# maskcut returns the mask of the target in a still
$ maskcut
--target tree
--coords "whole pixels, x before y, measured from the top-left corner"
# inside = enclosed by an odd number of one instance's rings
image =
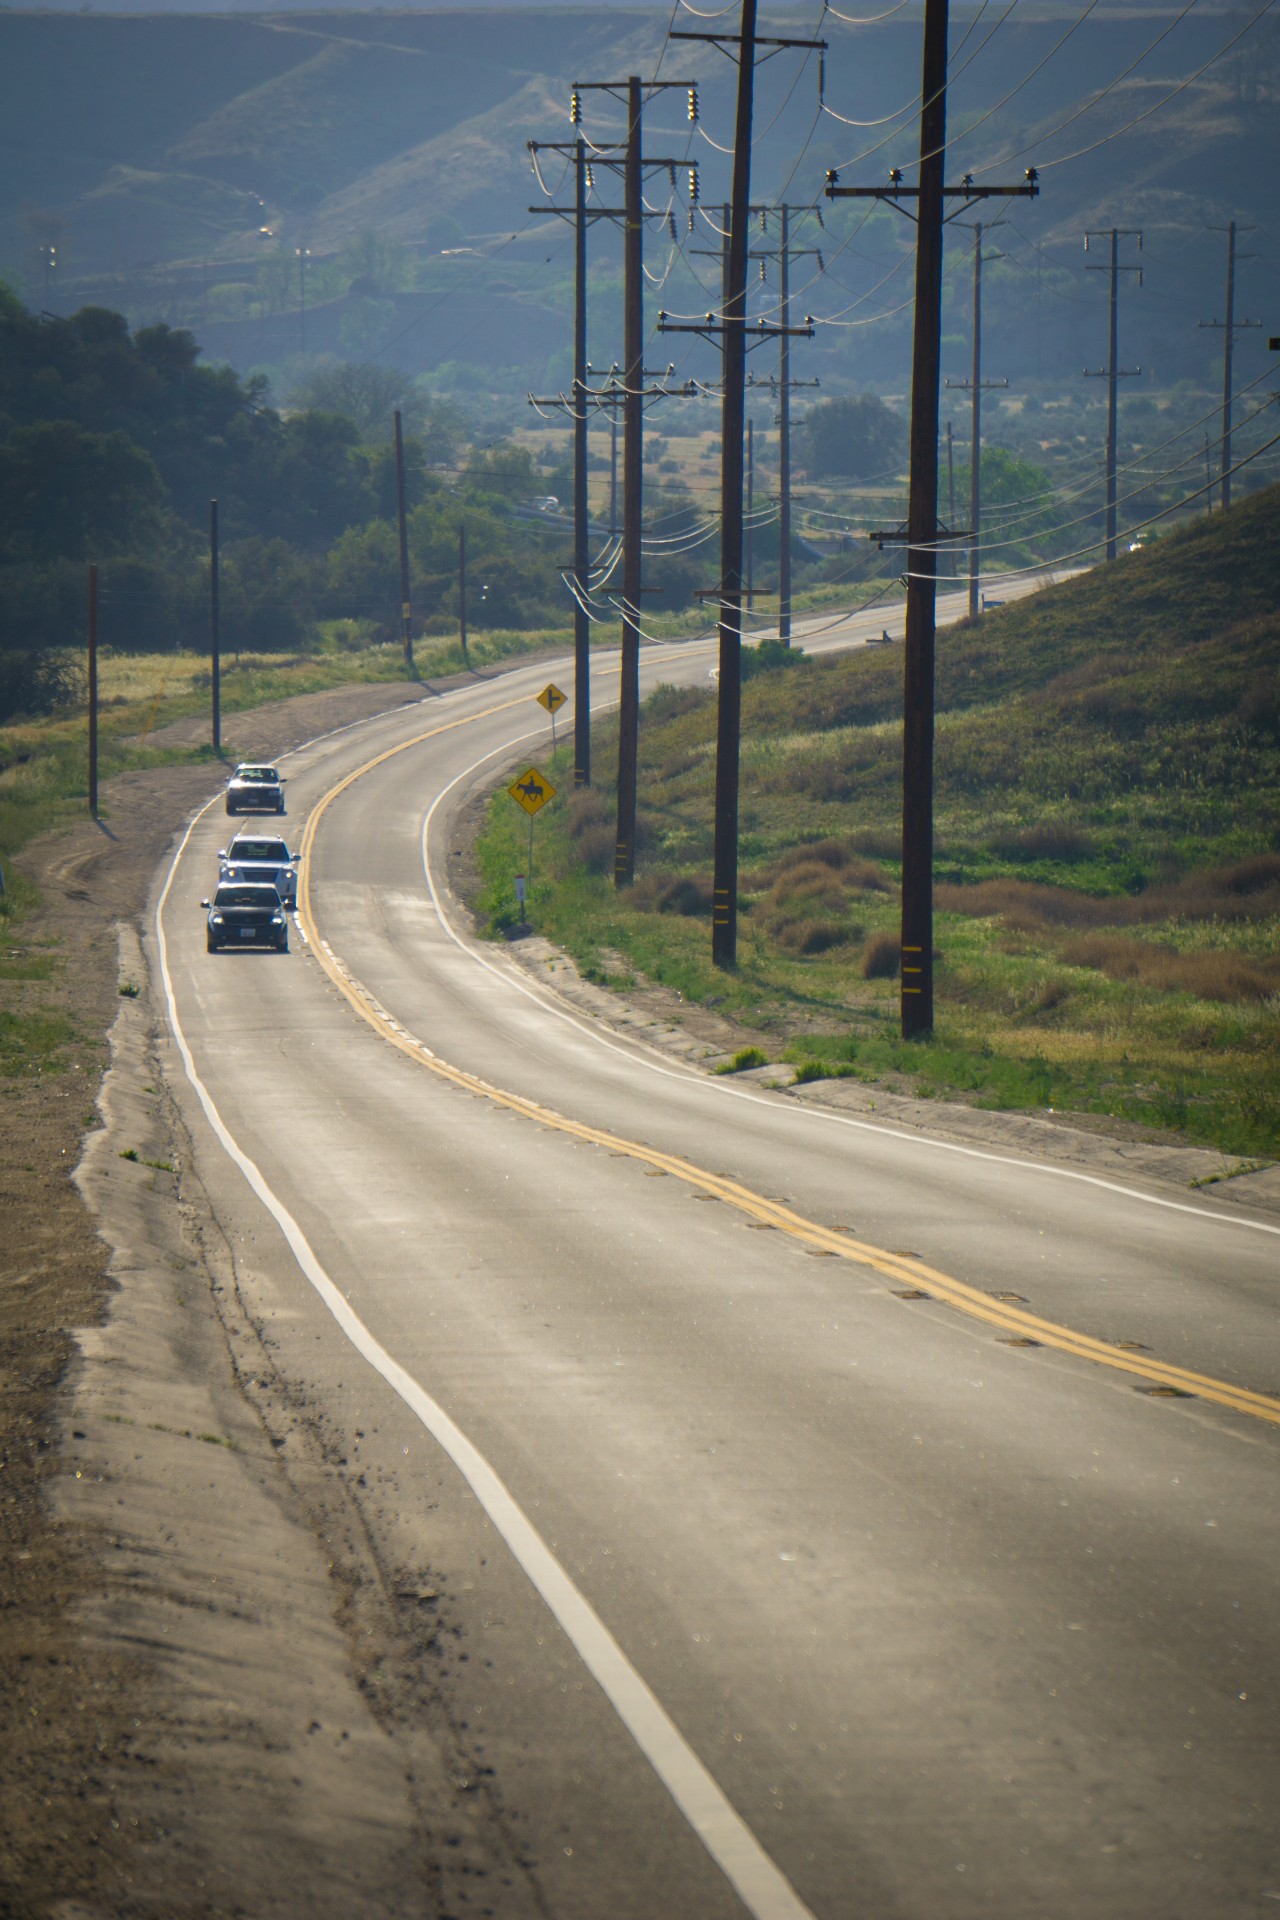
[[[822,402],[809,412],[796,432],[796,459],[813,478],[838,477],[866,481],[896,473],[907,454],[907,422],[873,394]]]
[[[90,433],[68,421],[54,420],[17,427],[0,446],[0,559],[11,562],[42,562],[104,555],[151,544],[161,533],[164,490],[154,462],[122,432]]]

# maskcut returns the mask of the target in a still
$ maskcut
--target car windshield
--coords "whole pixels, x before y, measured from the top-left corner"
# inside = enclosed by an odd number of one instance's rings
[[[274,784],[278,782],[278,776],[274,768],[258,766],[246,766],[238,770],[235,779],[241,782],[259,784]]]
[[[259,862],[286,865],[290,859],[288,851],[283,841],[268,839],[235,840],[228,851],[228,859],[231,863],[242,862]]]
[[[222,885],[216,891],[214,905],[219,908],[244,907],[263,909],[274,909],[279,903],[279,897],[274,887],[260,884]]]

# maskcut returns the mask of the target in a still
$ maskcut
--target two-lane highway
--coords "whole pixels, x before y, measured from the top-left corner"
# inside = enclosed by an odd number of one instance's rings
[[[158,899],[156,934],[175,1038],[175,1081],[243,1292],[283,1376],[325,1413],[384,1564],[430,1583],[448,1627],[437,1705],[513,1838],[503,1916],[1022,1917],[1255,1915],[1280,1893],[1276,1842],[1275,1471],[1280,1424],[1273,1304],[1280,1240],[1273,1224],[1173,1195],[916,1136],[701,1076],[564,1007],[462,927],[448,890],[453,807],[544,741],[544,663],[314,744],[289,760],[291,845],[306,831],[300,930],[292,956],[205,955],[199,907],[222,831],[215,811],[194,821]],[[643,655],[650,679],[705,675],[713,654],[698,644]]]

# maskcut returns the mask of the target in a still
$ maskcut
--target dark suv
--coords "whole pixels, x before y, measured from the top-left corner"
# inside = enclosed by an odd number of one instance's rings
[[[201,904],[207,911],[207,950],[212,953],[223,947],[266,946],[282,952],[288,952],[288,925],[283,903],[275,886],[265,883],[225,882],[219,885],[212,900],[202,900]]]

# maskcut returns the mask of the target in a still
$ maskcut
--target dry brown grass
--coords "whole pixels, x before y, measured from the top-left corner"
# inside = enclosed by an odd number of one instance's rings
[[[900,943],[898,935],[885,931],[872,936],[864,947],[861,959],[861,970],[863,978],[867,980],[897,978],[900,964]]]
[[[1166,885],[1149,888],[1137,895],[1100,897],[1069,889],[1004,878],[969,886],[939,884],[935,901],[940,910],[980,918],[1001,918],[1011,931],[1040,931],[1053,926],[1084,928],[1158,923],[1172,919],[1246,921],[1260,920],[1280,914],[1280,854],[1266,854],[1218,868],[1203,869]]]
[[[830,880],[837,875],[844,892],[886,892],[890,885],[878,868],[847,840],[827,838],[819,841],[801,843],[786,850],[755,876],[757,886],[770,888],[781,898],[812,887],[816,879]]]
[[[1129,980],[1159,991],[1184,991],[1200,999],[1222,1002],[1259,1001],[1280,993],[1280,957],[1269,963],[1222,951],[1185,952],[1156,943],[1109,932],[1096,932],[1071,936],[1060,945],[1061,957],[1071,964],[1092,968],[1119,980]]]
[[[1076,862],[1092,857],[1094,844],[1090,836],[1068,822],[1051,820],[1037,823],[992,840],[991,846],[996,853],[1011,860],[1049,859],[1066,863]]]
[[[713,893],[712,879],[704,875],[676,874],[658,869],[642,875],[632,889],[631,898],[636,907],[646,910],[677,914],[687,917],[710,917]]]

